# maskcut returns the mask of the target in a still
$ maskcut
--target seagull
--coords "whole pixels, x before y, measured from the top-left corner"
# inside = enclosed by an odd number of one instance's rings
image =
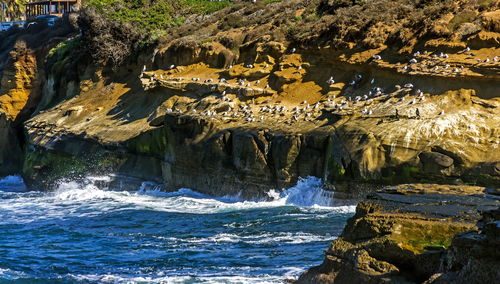
[[[471,50],[470,47],[466,47],[463,51],[463,53],[469,52]]]
[[[326,82],[330,85],[331,85],[335,83],[334,79],[332,78],[334,77],[330,77],[330,79]]]
[[[355,74],[355,79],[358,80],[362,79],[362,75],[358,74],[356,76]]]
[[[380,55],[374,55],[372,58],[375,60],[381,60],[382,59]]]
[[[174,66],[173,64],[169,66],[169,69],[174,69],[175,68],[175,64]]]
[[[408,83],[404,85],[404,88],[408,88],[413,89],[414,87],[414,85],[410,83]]]
[[[409,63],[414,64],[418,62],[417,59],[413,58],[409,61]]]
[[[296,48],[292,48],[291,51],[291,53],[295,53],[296,52]]]
[[[375,79],[373,78],[370,83],[373,84],[375,83]]]

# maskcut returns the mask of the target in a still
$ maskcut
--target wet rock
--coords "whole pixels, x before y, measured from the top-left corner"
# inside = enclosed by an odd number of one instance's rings
[[[334,241],[326,252],[323,264],[309,270],[299,278],[298,283],[412,283],[420,283],[431,278],[437,281],[446,274],[437,275],[440,271],[443,257],[453,258],[455,248],[463,237],[457,234],[477,229],[478,223],[484,219],[480,212],[494,210],[500,206],[500,200],[491,195],[485,194],[485,187],[476,187],[437,185],[415,185],[388,187],[376,192],[358,205],[355,216],[349,220],[340,238]],[[463,275],[457,278],[463,284],[477,273],[463,270]],[[484,260],[488,265],[482,272],[489,270],[496,261]],[[454,261],[466,263],[466,255],[459,254],[461,260]],[[449,282],[428,282],[432,283],[451,283]],[[485,279],[491,276],[481,276]]]
[[[500,267],[500,232],[500,211],[498,209],[483,212],[483,217],[478,224],[479,229],[459,234],[454,238],[450,246],[444,255],[442,262],[442,267],[439,272],[429,279],[426,283],[440,284],[443,283],[496,283],[500,277],[500,272],[497,267]]]

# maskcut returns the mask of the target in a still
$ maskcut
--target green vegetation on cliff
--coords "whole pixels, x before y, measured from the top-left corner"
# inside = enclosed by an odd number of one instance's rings
[[[180,25],[185,21],[186,15],[193,14],[209,14],[231,5],[231,1],[187,0],[161,0],[157,1],[145,0],[92,0],[87,3],[87,7],[92,8],[103,14],[106,18],[117,21],[121,23],[130,23],[142,30],[151,33],[152,36],[158,36],[164,33],[166,29]]]

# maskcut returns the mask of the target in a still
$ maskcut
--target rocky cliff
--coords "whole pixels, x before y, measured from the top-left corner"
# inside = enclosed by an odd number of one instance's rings
[[[495,248],[498,244],[498,210],[500,203],[497,191],[489,191],[485,188],[474,187],[427,185],[414,184],[386,188],[371,195],[358,205],[355,216],[349,220],[340,238],[332,242],[322,265],[311,269],[301,276],[297,283],[482,283],[495,282],[498,277],[499,254]]]
[[[11,67],[5,69],[2,81],[2,108],[9,119],[20,113],[19,123],[35,112],[25,125],[26,141],[5,123],[5,131],[9,137],[9,152],[25,148],[25,159],[18,154],[8,162],[16,164],[23,159],[23,173],[27,181],[45,186],[61,177],[91,172],[105,172],[154,181],[168,188],[188,187],[213,194],[236,194],[244,189],[243,196],[262,196],[268,189],[287,187],[301,176],[315,175],[336,186],[339,196],[358,196],[382,185],[413,182],[464,183],[499,186],[498,82],[499,78],[497,14],[492,3],[481,6],[458,2],[452,8],[429,2],[422,6],[405,6],[397,1],[398,16],[407,17],[405,12],[448,11],[447,15],[429,14],[439,19],[433,27],[424,22],[407,22],[407,29],[414,29],[414,38],[406,38],[390,29],[391,37],[371,36],[382,41],[368,44],[369,34],[359,33],[357,39],[346,35],[344,14],[354,16],[361,9],[365,12],[353,28],[366,23],[375,34],[381,28],[370,21],[378,21],[396,29],[402,23],[374,13],[372,4],[340,4],[327,1],[284,1],[267,5],[238,4],[207,17],[190,19],[154,46],[143,49],[118,68],[89,61],[84,42],[89,35],[72,39],[51,50],[47,58],[36,57],[29,47],[20,57],[14,49]],[[318,33],[306,35],[304,28],[317,24]],[[288,32],[277,27],[288,27]]]
[[[196,45],[172,43],[148,59],[143,73],[141,64],[130,65],[130,74],[113,75],[109,71],[88,69],[74,84],[77,95],[31,118],[25,125],[29,143],[36,147],[24,169],[27,177],[48,165],[39,156],[66,154],[86,160],[92,170],[100,171],[98,164],[87,156],[89,147],[95,147],[104,155],[121,156],[111,170],[125,174],[155,180],[171,188],[188,187],[214,194],[236,193],[246,187],[249,196],[258,196],[269,189],[286,187],[300,176],[314,175],[336,184],[339,190],[355,192],[354,184],[386,184],[421,181],[447,183],[499,184],[499,120],[498,101],[495,95],[498,73],[490,74],[499,63],[463,68],[475,68],[475,76],[454,73],[442,74],[402,72],[397,65],[381,60],[373,61],[372,55],[379,51],[360,51],[347,55],[341,52],[298,50],[293,52],[282,44],[262,37],[244,46],[246,54],[239,57],[217,43],[205,43]],[[447,65],[447,59],[436,59],[429,53],[418,57],[424,64]]]
[[[46,84],[45,59],[50,49],[74,33],[74,29],[70,23],[69,16],[63,22],[52,28],[39,24],[23,30],[11,30],[0,33],[0,156],[0,175],[20,173],[23,161],[25,142],[23,123],[32,116],[33,112],[39,107],[39,103],[42,97],[43,89]]]
[[[244,198],[265,197],[268,190],[288,187],[300,177],[320,176],[336,198],[361,198],[371,192],[368,199],[361,203],[340,238],[332,243],[321,266],[311,269],[298,280],[302,283],[358,282],[379,283],[466,283],[494,281],[498,276],[498,251],[488,249],[498,245],[498,193],[493,190],[500,187],[500,61],[500,18],[498,1],[391,1],[289,0],[285,1],[239,1],[220,11],[207,15],[189,15],[183,25],[169,29],[168,34],[153,44],[137,49],[123,60],[124,50],[117,53],[119,66],[96,61],[88,46],[114,47],[107,40],[109,34],[97,35],[82,27],[80,35],[72,27],[50,32],[41,40],[27,29],[21,36],[8,34],[12,44],[2,45],[0,56],[0,175],[21,173],[32,189],[47,189],[60,178],[76,178],[90,174],[114,174],[111,187],[136,190],[142,181],[153,181],[167,191],[185,187],[213,195],[240,195]]]

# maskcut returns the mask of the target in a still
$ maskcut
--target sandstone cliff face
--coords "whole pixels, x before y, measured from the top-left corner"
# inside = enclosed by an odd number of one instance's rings
[[[0,34],[0,176],[11,174],[17,174],[21,172],[24,157],[23,152],[26,145],[23,133],[23,123],[29,118],[39,106],[39,102],[43,96],[43,87],[45,83],[45,60],[49,50],[63,40],[74,31],[72,27],[65,18],[63,23],[53,28],[48,28],[42,25],[32,26],[28,29],[21,29]]]
[[[385,188],[371,195],[357,206],[356,215],[350,219],[340,238],[334,241],[326,252],[325,260],[322,265],[311,269],[301,276],[297,283],[423,283],[450,283],[456,280],[460,283],[484,283],[496,280],[498,259],[494,251],[489,252],[486,248],[498,241],[495,232],[496,221],[482,217],[481,212],[497,209],[500,204],[498,196],[486,194],[486,188],[451,186],[427,185],[416,184]],[[477,230],[483,231],[482,235]]]
[[[218,195],[243,193],[246,197],[264,196],[269,189],[287,187],[301,176],[315,175],[335,184],[340,196],[353,197],[368,191],[383,183],[420,182],[499,184],[499,120],[498,101],[477,96],[492,97],[487,84],[469,78],[472,90],[461,89],[433,94],[435,84],[445,91],[449,78],[431,80],[385,71],[377,73],[375,67],[347,63],[343,58],[328,65],[310,56],[305,50],[303,54],[288,54],[283,46],[274,42],[253,44],[252,60],[266,59],[249,67],[245,64],[250,58],[238,58],[241,63],[231,66],[209,60],[219,52],[224,53],[224,49],[201,47],[173,61],[189,65],[163,68],[165,54],[171,54],[180,47],[174,45],[156,57],[155,70],[134,73],[120,80],[103,71],[86,72],[78,80],[79,95],[41,113],[28,121],[26,125],[29,143],[37,146],[37,151],[51,150],[52,155],[66,154],[88,160],[89,168],[99,172],[99,163],[91,162],[83,145],[91,144],[101,153],[120,153],[121,163],[106,170],[153,179],[169,188],[189,187],[200,191]],[[332,73],[347,81],[358,73],[364,78],[354,87],[342,81],[329,86],[326,82]],[[411,87],[396,87],[394,81],[403,83],[412,81],[427,92]],[[39,170],[26,163],[26,178]],[[379,94],[362,98],[377,89]],[[206,63],[196,56],[208,56]]]
[[[77,176],[86,172],[115,173],[153,180],[169,188],[188,187],[213,194],[236,194],[242,190],[244,196],[262,196],[268,189],[286,187],[300,176],[315,175],[336,186],[337,196],[356,196],[384,184],[415,182],[463,183],[499,185],[500,151],[498,98],[499,62],[492,58],[498,51],[495,14],[481,13],[479,29],[465,37],[460,29],[449,31],[454,43],[446,46],[444,30],[454,24],[453,15],[443,15],[433,28],[442,29],[441,36],[416,34],[414,40],[394,45],[378,44],[356,45],[355,39],[345,36],[339,46],[329,37],[324,23],[336,18],[322,14],[318,34],[292,41],[285,36],[283,25],[289,28],[290,33],[300,32],[300,26],[290,23],[289,18],[309,17],[301,23],[306,27],[314,24],[315,3],[292,0],[268,5],[240,5],[227,13],[245,21],[247,26],[226,27],[228,19],[220,13],[194,20],[187,26],[176,29],[159,44],[132,58],[118,70],[93,65],[73,52],[57,51],[48,59],[50,67],[44,79],[39,112],[25,124],[28,145],[22,173],[28,181],[47,179],[48,183],[69,174]],[[77,39],[69,42],[63,50],[70,49]],[[468,45],[472,48],[467,52],[462,50]],[[69,166],[60,166],[62,160]]]
[[[21,132],[18,129],[19,125],[28,118],[31,113],[36,106],[36,102],[40,95],[40,76],[37,64],[35,53],[29,50],[23,43],[17,45],[15,49],[10,52],[10,56],[7,60],[2,71],[0,85],[0,171],[0,175],[19,171],[22,160]]]

